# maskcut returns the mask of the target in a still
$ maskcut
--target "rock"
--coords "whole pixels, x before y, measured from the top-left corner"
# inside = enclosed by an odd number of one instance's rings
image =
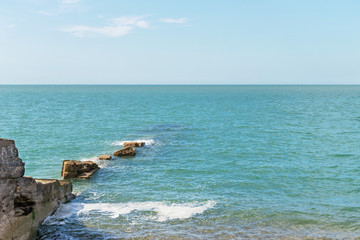
[[[123,143],[124,147],[141,147],[145,145],[145,142],[125,142]]]
[[[63,179],[80,178],[88,178],[96,172],[99,168],[99,166],[95,163],[91,161],[82,161],[68,160],[64,160],[63,163],[62,170],[61,174]]]
[[[75,161],[68,160],[64,160],[63,162],[61,175],[63,179],[67,179],[76,178],[77,176],[77,166],[75,162]]]
[[[13,140],[0,139],[0,229],[0,240],[13,239],[36,239],[38,227],[46,217],[52,214],[60,204],[69,201],[75,197],[72,193],[72,183],[65,181],[59,181],[55,179],[34,179],[30,177],[23,177],[24,171],[24,164],[18,157],[18,153]]]
[[[0,179],[17,178],[18,178],[23,176],[25,171],[24,164],[20,158],[18,158],[18,151],[13,140],[4,139],[0,138]]]
[[[91,161],[75,161],[75,162],[77,166],[77,172],[78,174],[88,172],[94,169],[99,169],[98,165],[95,163]]]
[[[131,147],[124,147],[124,148],[117,151],[113,153],[113,155],[118,157],[129,156],[135,156],[136,152],[135,154],[135,149],[134,149]]]
[[[112,156],[110,155],[100,155],[99,158],[99,160],[111,160]]]

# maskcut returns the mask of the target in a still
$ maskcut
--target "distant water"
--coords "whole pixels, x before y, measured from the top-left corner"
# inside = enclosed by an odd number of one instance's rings
[[[136,157],[100,162],[101,169],[89,180],[73,180],[74,189],[79,195],[73,202],[61,206],[54,216],[47,219],[41,229],[41,239],[117,239],[122,238],[143,239],[279,239],[318,238],[352,239],[360,236],[360,86],[0,86],[0,137],[14,139],[26,166],[26,175],[43,178],[59,178],[63,159],[95,160],[98,155],[111,153],[121,148],[121,142],[129,140],[143,140],[147,143],[145,147],[139,148]]]

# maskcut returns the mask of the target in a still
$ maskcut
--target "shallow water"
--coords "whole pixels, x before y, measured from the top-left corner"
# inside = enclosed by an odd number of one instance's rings
[[[139,148],[136,157],[98,162],[102,168],[89,180],[73,180],[74,191],[78,193],[77,199],[60,207],[56,214],[45,221],[41,229],[40,239],[117,239],[121,238],[218,239],[259,239],[274,238],[278,239],[319,238],[352,239],[360,236],[360,86],[0,86],[0,137],[15,139],[28,176],[48,178],[59,178],[63,159],[95,160],[98,155],[111,153],[121,148],[122,141],[133,140],[147,140],[146,146]]]

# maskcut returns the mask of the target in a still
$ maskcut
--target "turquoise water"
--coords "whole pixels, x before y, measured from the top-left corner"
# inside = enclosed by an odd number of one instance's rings
[[[128,140],[146,140],[147,146],[138,149],[137,157],[98,162],[102,168],[89,180],[73,180],[74,190],[79,195],[73,202],[62,206],[53,217],[48,218],[41,229],[41,239],[117,239],[121,238],[172,239],[280,239],[315,238],[353,239],[360,235],[360,86],[0,86],[0,137],[15,139],[21,157],[25,163],[26,175],[41,178],[59,178],[63,159],[87,160],[96,160],[96,156],[110,153],[121,148],[121,142]]]

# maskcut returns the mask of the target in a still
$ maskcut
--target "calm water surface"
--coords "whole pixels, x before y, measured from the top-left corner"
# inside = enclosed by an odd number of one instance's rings
[[[73,202],[61,206],[54,216],[47,219],[41,229],[40,239],[117,239],[122,238],[145,239],[282,239],[315,238],[354,239],[360,235],[360,86],[0,86],[0,137],[14,139],[26,168],[26,175],[41,178],[59,178],[63,159],[94,160],[101,154],[109,154],[121,148],[122,140],[146,140],[146,146],[138,149],[137,157],[98,162],[102,168],[89,180],[73,180],[74,190],[79,195]]]

